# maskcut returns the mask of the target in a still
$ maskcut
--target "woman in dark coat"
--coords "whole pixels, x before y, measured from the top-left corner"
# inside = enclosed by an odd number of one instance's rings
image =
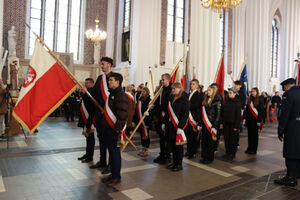
[[[235,96],[240,94],[238,92],[235,88],[229,88],[228,91],[228,97],[225,102],[222,112],[221,117],[222,115],[221,120],[220,129],[223,129],[223,133],[225,142],[226,156],[229,159],[233,159],[235,156],[237,148],[238,142],[238,132],[240,124],[241,114],[241,109],[240,100]]]
[[[200,130],[201,112],[202,102],[204,98],[203,94],[198,92],[199,87],[199,83],[197,79],[193,79],[191,82],[191,90],[189,96],[190,109],[188,121],[188,124],[185,131],[187,138],[187,151],[185,155],[186,156],[190,159],[195,158],[195,156],[197,149],[197,137]]]
[[[165,123],[166,127],[167,138],[171,146],[173,157],[173,163],[168,166],[167,168],[173,171],[177,171],[182,170],[183,150],[183,146],[186,142],[186,139],[184,131],[185,127],[186,127],[189,113],[189,103],[187,94],[183,92],[183,89],[181,83],[176,83],[172,84],[172,93],[171,97],[168,102],[168,111],[164,118]]]
[[[221,112],[221,98],[218,97],[217,92],[217,88],[212,86],[209,86],[207,91],[207,95],[206,95],[202,104],[202,131],[201,154],[201,158],[200,163],[201,163],[205,164],[213,162],[214,158],[214,153],[217,140],[216,135],[217,137],[217,129],[219,124]]]
[[[138,154],[139,156],[143,157],[147,157],[148,155],[148,150],[150,143],[149,126],[150,128],[151,123],[152,119],[151,121],[149,114],[144,120],[139,128],[139,133],[140,131],[142,149]],[[137,102],[136,109],[136,115],[135,119],[136,119],[135,123],[138,124],[138,123],[144,114],[147,110],[150,102],[151,100],[150,96],[150,92],[148,88],[146,87],[145,87],[141,89],[141,94]]]
[[[248,133],[248,147],[245,153],[250,154],[256,154],[258,145],[258,129],[260,126],[262,121],[263,105],[263,99],[260,97],[258,88],[252,88],[250,97],[243,115],[246,120],[247,127]]]

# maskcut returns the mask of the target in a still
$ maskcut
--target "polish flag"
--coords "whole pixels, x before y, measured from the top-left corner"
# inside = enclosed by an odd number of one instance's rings
[[[49,52],[45,50],[42,44],[36,40],[33,55],[28,69],[27,74],[21,89],[18,100],[13,111],[13,115],[18,122],[23,125],[23,127],[27,129],[29,133],[33,133],[40,123],[58,107],[76,88],[76,84],[57,62]]]

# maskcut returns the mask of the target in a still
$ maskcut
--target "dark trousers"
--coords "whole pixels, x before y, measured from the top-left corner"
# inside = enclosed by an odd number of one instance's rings
[[[111,168],[112,176],[113,178],[117,178],[120,179],[121,177],[120,173],[121,167],[121,156],[120,147],[117,146],[116,132],[112,129],[110,128],[108,128],[104,130],[105,133],[104,138],[104,142],[107,144],[108,152],[109,150]]]
[[[176,145],[176,134],[177,136],[176,130],[171,123],[168,123],[168,125],[167,130],[166,130],[168,134],[167,133],[168,139],[168,144],[170,144],[170,147],[172,152],[173,164],[178,165],[182,165],[183,156],[184,148],[183,150],[183,145]]]
[[[202,131],[201,151],[201,158],[207,161],[213,161],[214,159],[214,154],[216,143],[217,142],[213,140],[212,137],[211,133],[207,130],[206,126],[203,126]]]
[[[189,155],[193,155],[196,154],[197,150],[197,140],[198,132],[193,130],[193,127],[189,124],[191,123],[189,123],[186,128],[185,131],[187,139],[187,152]]]
[[[93,158],[95,145],[95,137],[93,131],[91,134],[90,132],[87,138],[86,136],[86,157],[89,158]]]
[[[99,140],[100,152],[100,163],[104,165],[107,165],[107,143],[104,141],[104,137],[105,133],[103,131],[100,123],[95,123],[95,125],[97,132],[97,136]]]
[[[156,122],[155,125],[156,132],[159,134],[160,140],[160,156],[166,158],[166,157],[170,157],[170,152],[169,147],[167,143],[165,131],[162,130],[161,127],[162,124],[160,122]]]
[[[300,174],[300,159],[293,159],[285,158],[285,161],[287,169],[287,175],[293,177],[293,178],[297,178]]]
[[[247,151],[253,152],[256,153],[258,145],[258,130],[257,121],[253,119],[246,119],[248,134],[248,146]]]
[[[142,138],[142,133],[140,132],[141,139],[141,143],[142,147],[149,148],[150,144],[150,140],[149,129],[148,131],[148,136],[145,140],[145,138]]]
[[[225,121],[224,126],[223,132],[224,138],[225,148],[227,156],[228,155],[235,155],[236,153],[238,141],[238,130],[236,131],[233,130],[233,124],[231,123],[226,123]]]

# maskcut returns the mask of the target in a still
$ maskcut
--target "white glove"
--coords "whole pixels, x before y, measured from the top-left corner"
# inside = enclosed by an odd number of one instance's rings
[[[183,129],[178,128],[177,131],[177,135],[182,134],[183,136],[184,132]]]
[[[201,131],[202,127],[201,126],[197,126],[197,131]]]
[[[214,128],[212,128],[211,131],[215,133],[216,134],[217,134],[217,130]]]
[[[145,117],[146,116],[149,116],[149,114],[148,110],[144,112]]]
[[[152,104],[149,106],[149,110],[154,108],[154,104]]]
[[[162,130],[165,131],[165,124],[162,124],[161,127]]]
[[[257,123],[257,126],[260,127],[261,125],[261,123]]]

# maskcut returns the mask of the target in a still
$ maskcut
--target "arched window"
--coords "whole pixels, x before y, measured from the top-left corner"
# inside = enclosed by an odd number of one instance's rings
[[[184,25],[185,5],[185,0],[168,0],[168,6],[167,33],[167,39],[168,41],[172,41],[180,43],[183,43],[184,41]]]
[[[278,67],[279,49],[279,38],[278,23],[277,19],[274,18],[272,21],[272,38],[271,55],[271,77],[277,78],[278,76]]]
[[[127,31],[129,29],[130,25],[131,8],[131,0],[124,0],[124,14],[123,23],[123,27],[124,31]]]
[[[219,42],[220,40],[220,46],[219,44],[220,50],[219,48],[220,57],[225,51],[225,13],[223,13],[221,18],[220,19],[220,38]]]
[[[74,60],[79,60],[80,47],[81,35],[81,26],[82,6],[83,0],[30,0],[30,14],[29,23],[33,31],[42,37],[46,44],[54,51],[70,53],[72,52],[74,55]],[[32,55],[36,38],[31,31],[29,35],[28,56]]]

